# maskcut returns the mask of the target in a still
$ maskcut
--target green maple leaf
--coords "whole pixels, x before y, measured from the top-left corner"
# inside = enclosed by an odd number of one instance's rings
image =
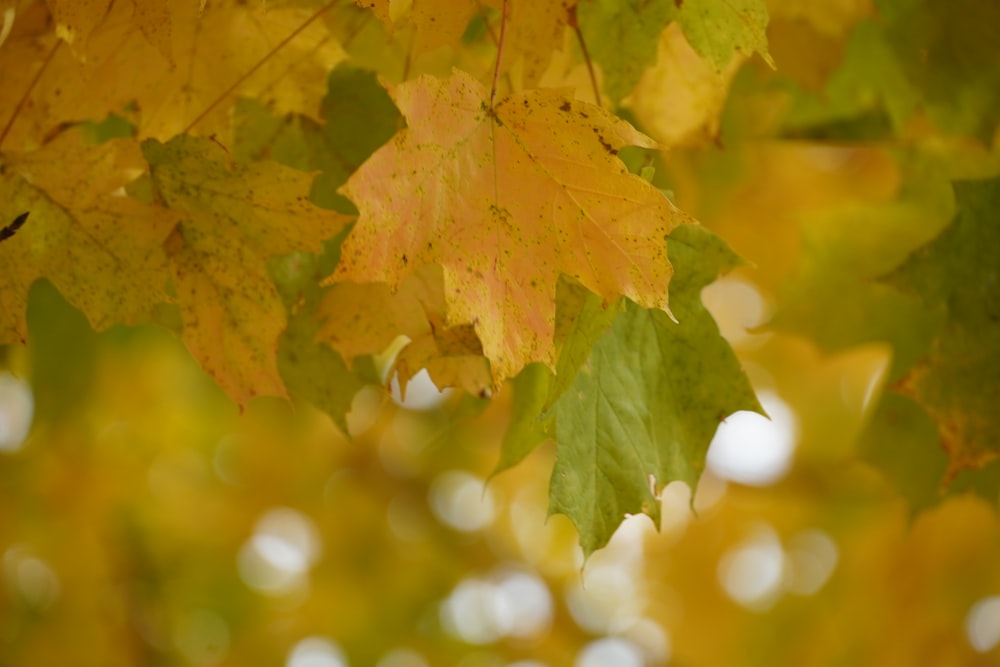
[[[555,330],[558,355],[554,374],[545,364],[530,364],[512,380],[511,418],[501,447],[501,456],[492,474],[495,475],[519,463],[540,443],[554,435],[555,430],[553,405],[573,384],[578,371],[586,362],[594,345],[607,331],[615,319],[624,311],[625,301],[620,298],[609,304],[576,282],[563,276],[557,287],[557,308]]]
[[[179,136],[165,145],[151,139],[143,143],[143,152],[150,166],[151,182],[157,197],[184,217],[164,246],[174,270],[175,300],[180,309],[185,342],[204,368],[241,405],[255,395],[265,394],[282,396],[286,393],[276,362],[278,339],[286,325],[285,308],[267,269],[268,257],[299,251],[320,252],[323,242],[343,229],[346,221],[342,216],[316,208],[307,198],[310,176],[275,163],[231,164],[222,148],[208,139]]]
[[[659,309],[644,309],[630,302],[609,332],[594,345],[589,361],[577,374],[575,382],[556,404],[557,460],[551,477],[550,514],[565,513],[577,527],[585,555],[605,545],[626,514],[646,513],[659,525],[659,502],[656,495],[669,481],[682,480],[694,488],[703,470],[707,449],[719,423],[734,411],[762,410],[733,353],[700,300],[700,289],[742,261],[719,239],[698,225],[684,225],[669,235],[669,256],[677,271],[671,286],[671,308],[678,322]]]
[[[128,182],[127,169],[138,169],[142,160],[135,142],[123,139],[93,146],[76,129],[64,132],[36,152],[4,154],[0,159],[0,213],[3,226],[25,213],[29,215],[0,246],[4,270],[0,282],[0,341],[24,340],[26,333],[25,310],[30,287],[37,278],[48,278],[71,304],[83,311],[93,328],[100,330],[116,323],[136,324],[147,320],[154,305],[167,299],[168,263],[161,247],[179,218],[173,211],[113,194]]]
[[[840,67],[830,76],[821,94],[790,88],[794,100],[784,123],[796,134],[826,132],[827,138],[862,139],[858,131],[884,133],[890,124],[896,135],[906,136],[908,125],[915,114],[924,113],[943,133],[973,135],[988,145],[996,129],[1000,105],[1000,47],[990,31],[1000,20],[1000,4],[963,0],[945,5],[923,0],[888,0],[878,3],[878,18],[858,22],[848,37]]]
[[[975,135],[987,143],[992,139],[1000,112],[1000,42],[995,37],[995,28],[1000,22],[1000,3],[959,0],[945,4],[925,0],[883,1],[877,3],[886,40],[896,57],[896,61],[909,83],[921,94],[923,107],[934,122],[945,132]]]
[[[902,289],[919,294],[928,308],[939,315],[942,323],[924,356],[897,385],[896,389],[920,403],[934,420],[941,444],[949,455],[949,472],[981,468],[1000,457],[1000,419],[996,410],[1000,402],[1000,228],[995,221],[1000,206],[1000,179],[955,183],[957,214],[953,222],[932,242],[915,252],[885,280]]]
[[[331,347],[316,340],[320,324],[316,318],[317,308],[327,289],[319,286],[320,279],[331,271],[338,261],[340,246],[350,227],[346,227],[336,237],[326,242],[322,253],[297,252],[273,258],[268,263],[270,274],[282,298],[288,318],[287,325],[279,340],[277,361],[278,369],[292,399],[297,402],[306,401],[329,415],[344,434],[348,433],[346,417],[355,394],[365,385],[364,381],[351,371],[344,359]]]
[[[372,72],[348,66],[341,66],[331,71],[327,79],[327,92],[319,110],[322,123],[303,115],[291,114],[279,117],[254,100],[242,99],[236,104],[235,154],[244,161],[267,158],[306,172],[318,172],[309,197],[319,206],[349,213],[356,212],[352,204],[336,191],[359,166],[380,146],[389,140],[402,124],[401,116],[384,88],[380,85]]]
[[[720,72],[727,66],[737,52],[749,56],[756,52],[773,66],[767,47],[766,29],[769,17],[766,5],[762,0],[683,0],[677,19],[688,41],[698,54]]]
[[[602,69],[605,93],[615,102],[626,96],[635,87],[645,70],[656,61],[659,36],[663,29],[676,15],[674,0],[596,0],[581,3],[578,8],[578,18],[582,34],[590,56]]]

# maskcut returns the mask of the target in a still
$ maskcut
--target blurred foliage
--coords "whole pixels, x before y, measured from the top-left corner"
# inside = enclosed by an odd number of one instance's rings
[[[407,402],[384,385],[391,359],[365,354],[350,359],[316,340],[316,312],[330,290],[317,284],[335,265],[342,235],[326,242],[324,254],[291,253],[266,265],[287,317],[276,363],[291,400],[258,396],[239,409],[196,362],[181,340],[178,309],[160,305],[153,318],[162,325],[112,326],[98,332],[49,280],[36,280],[28,292],[26,342],[3,347],[0,398],[0,666],[250,665],[505,666],[996,665],[1000,658],[1000,622],[974,610],[1000,593],[1000,467],[996,455],[998,210],[998,8],[992,0],[965,0],[953,6],[924,0],[770,0],[767,34],[731,51],[708,46],[713,66],[687,78],[645,67],[658,34],[661,63],[696,57],[675,28],[642,33],[641,68],[604,45],[591,47],[605,96],[670,149],[650,158],[653,182],[748,262],[700,293],[776,425],[782,416],[763,398],[776,396],[788,410],[795,448],[788,468],[771,484],[726,481],[711,460],[695,491],[675,481],[656,496],[661,529],[642,515],[628,518],[606,546],[585,561],[572,522],[549,512],[548,488],[558,449],[550,438],[560,395],[583,398],[589,379],[557,379],[535,364],[491,396],[409,389]],[[437,39],[428,22],[390,13],[391,2],[339,2],[322,18],[318,40],[296,46],[239,94],[229,121],[218,112],[206,122],[240,163],[267,157],[315,175],[310,198],[321,207],[353,213],[336,187],[402,124],[380,85],[458,66],[490,76],[500,3],[482,2],[458,46],[412,51],[415,33],[425,46]],[[103,52],[100,25],[61,15],[78,37],[52,60],[60,76],[45,78],[4,146],[38,144],[51,127],[34,127],[45,108],[61,123],[87,119],[92,142],[134,136],[139,112],[164,141],[180,128],[159,91],[182,69],[195,72],[180,106],[197,113],[231,84],[215,71],[244,74],[260,52],[312,15],[316,2],[276,2],[272,23],[253,13],[240,31],[210,31],[224,3],[209,3],[204,35],[182,33],[192,50],[173,52],[154,25],[119,51]],[[570,349],[556,369],[587,363],[611,364],[632,307],[591,302],[563,283],[556,332]],[[54,35],[50,17],[75,3],[4,0],[18,14],[8,41],[1,43],[4,123]],[[120,93],[128,82],[80,78],[72,67],[90,39],[93,63],[146,50],[167,55],[145,73],[138,100]],[[584,39],[619,39],[637,29],[634,1],[579,0]],[[594,99],[580,47],[568,27],[541,82],[574,88],[579,99]],[[364,91],[365,131],[331,121],[346,113],[336,86]],[[207,36],[241,45],[219,69],[196,57]],[[95,112],[89,94],[96,81],[123,101],[115,115]],[[593,330],[575,331],[571,305],[611,311]],[[975,433],[972,448],[950,448],[946,412]],[[677,100],[685,100],[684,133],[662,127]],[[107,25],[113,34],[130,3],[115,3]],[[525,62],[514,59],[501,78],[517,83]],[[347,162],[331,161],[324,144],[351,153]],[[379,74],[334,68],[342,58]],[[326,90],[297,66],[326,76]],[[668,419],[665,413],[633,415],[636,421]],[[727,348],[705,364],[732,362]],[[757,19],[763,4],[743,1]],[[654,3],[659,21],[671,3]]]

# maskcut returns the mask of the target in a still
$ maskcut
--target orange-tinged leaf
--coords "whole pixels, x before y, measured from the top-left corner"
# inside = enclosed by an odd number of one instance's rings
[[[406,335],[412,339],[431,334],[431,330],[421,306],[407,290],[401,290],[394,295],[385,283],[363,283],[343,282],[332,285],[321,301],[318,314],[321,323],[318,338],[327,342],[346,360],[350,361],[359,356],[382,352],[398,335]]]
[[[134,141],[118,140],[90,147],[76,131],[65,132],[36,152],[6,155],[0,161],[0,209],[3,226],[24,212],[29,215],[18,230],[0,245],[0,255],[4,268],[0,286],[0,337],[6,343],[26,336],[25,311],[29,287],[38,277],[48,278],[74,306],[84,311],[93,327],[100,330],[116,322],[137,323],[147,318],[153,305],[166,300],[169,271],[161,246],[179,217],[173,211],[112,194],[126,183],[143,162]]]
[[[718,71],[696,53],[687,41],[678,24],[673,23],[660,34],[656,65],[645,70],[628,103],[644,128],[662,144],[668,146],[705,144],[717,140],[721,115],[732,79],[746,58],[737,54],[722,71]]]
[[[364,9],[370,9],[387,28],[392,28],[392,22],[390,14],[389,0],[355,0],[356,5]]]
[[[536,85],[548,66],[552,56],[553,50],[562,48],[563,44],[562,36],[567,25],[570,9],[576,5],[576,0],[513,0],[511,3],[507,38],[504,58],[509,60],[511,65],[517,65],[517,59],[521,60],[521,72],[522,82],[525,87],[532,87]]]
[[[19,146],[27,133],[37,143],[54,127],[65,122],[98,121],[112,112],[122,114],[127,108],[135,111],[139,136],[166,139],[182,131],[248,73],[253,74],[238,86],[238,93],[274,105],[276,112],[313,112],[325,92],[325,73],[344,56],[320,21],[312,23],[290,43],[272,53],[273,49],[300,27],[316,10],[308,7],[271,7],[264,3],[242,3],[231,0],[211,2],[200,12],[198,0],[175,2],[113,2],[90,29],[85,46],[58,49],[31,94],[31,112],[17,122],[6,146]],[[50,45],[54,38],[47,23],[37,20],[21,29],[17,23],[11,37],[17,47],[0,51],[0,81],[21,81],[26,62],[38,62],[37,44]],[[198,123],[199,132],[228,136],[227,103]],[[12,112],[22,88],[0,97],[0,118]]]
[[[406,277],[394,294],[386,283],[335,283],[324,295],[317,314],[321,326],[316,337],[329,343],[345,360],[350,361],[359,356],[382,352],[401,334],[411,340],[400,353],[395,364],[402,388],[411,376],[421,369],[426,369],[438,387],[459,387],[476,396],[492,384],[488,365],[482,355],[482,348],[471,325],[446,326],[442,271],[437,265],[424,265]]]
[[[394,287],[419,264],[438,263],[444,267],[448,323],[473,323],[498,383],[534,360],[554,364],[555,289],[561,272],[574,277],[590,290],[608,300],[622,294],[647,307],[665,307],[671,269],[666,256],[666,235],[686,218],[656,188],[629,172],[615,155],[623,145],[654,146],[652,140],[601,108],[569,99],[561,90],[533,90],[510,95],[489,109],[487,89],[459,70],[446,81],[423,77],[394,89],[394,100],[408,120],[408,127],[364,163],[343,189],[361,210],[360,219],[346,240],[334,279],[362,282],[386,281]]]
[[[174,64],[172,38],[172,21],[169,0],[133,0],[134,9],[133,20],[135,24],[149,43],[155,47],[172,66]]]
[[[177,297],[184,327],[183,338],[194,355],[235,401],[242,405],[255,395],[286,395],[276,364],[277,341],[286,324],[284,307],[267,271],[266,258],[295,251],[320,252],[323,241],[335,235],[346,222],[346,217],[314,207],[307,198],[312,176],[274,163],[229,164],[223,149],[209,140],[180,136],[165,145],[149,139],[143,145],[157,195],[186,217],[167,244],[167,252],[174,263]]]
[[[526,87],[535,87],[549,63],[553,51],[563,47],[562,33],[567,24],[570,8],[576,5],[577,0],[509,0],[509,5],[503,58],[501,64],[503,71],[519,70],[521,82]],[[389,32],[409,26],[413,28],[412,56],[417,56],[443,46],[455,45],[478,12],[487,18],[486,5],[493,7],[493,39],[495,44],[499,28],[502,0],[414,0],[408,9],[397,10],[386,0],[354,0],[358,6],[370,9]]]
[[[109,8],[110,0],[47,0],[46,3],[49,7],[56,24],[56,30],[60,37],[73,46],[78,53],[84,53],[89,36],[104,18]]]

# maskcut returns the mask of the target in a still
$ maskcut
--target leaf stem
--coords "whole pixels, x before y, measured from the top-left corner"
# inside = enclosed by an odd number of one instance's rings
[[[62,43],[62,39],[58,39],[46,57],[41,66],[27,87],[22,97],[16,106],[3,130],[0,133],[0,146],[1,146],[17,118],[20,114],[30,95],[36,86],[42,75],[54,57],[59,48]]]
[[[291,33],[274,47],[246,72],[241,76],[228,88],[224,91],[195,118],[181,133],[187,134],[262,66],[280,50],[306,29],[312,23],[337,4],[338,0],[332,0],[315,12]]]
[[[506,29],[509,13],[509,0],[503,0],[501,21],[499,37],[497,47],[497,57],[493,77],[490,98],[490,108],[493,109],[498,82],[502,59]]]
[[[569,18],[568,22],[574,30],[586,64],[594,94],[597,106],[602,106],[602,100],[595,72],[577,17],[576,7],[575,5],[569,9]]]

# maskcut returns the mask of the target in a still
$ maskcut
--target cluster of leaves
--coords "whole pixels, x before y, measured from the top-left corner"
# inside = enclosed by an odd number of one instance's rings
[[[356,390],[395,372],[402,383],[424,368],[439,387],[457,387],[482,400],[508,387],[513,411],[497,472],[516,464],[546,437],[557,442],[549,510],[571,517],[587,554],[604,545],[625,515],[644,512],[659,521],[658,492],[673,479],[696,486],[716,425],[737,410],[761,410],[747,379],[699,298],[702,288],[741,262],[724,243],[675,206],[648,178],[659,148],[720,137],[718,113],[740,64],[755,54],[773,65],[765,31],[770,16],[763,0],[512,0],[419,2],[402,8],[386,0],[315,2],[50,2],[6,2],[0,73],[3,81],[0,216],[9,221],[28,211],[28,221],[0,245],[4,263],[0,343],[25,340],[28,291],[40,277],[50,281],[96,330],[154,321],[176,330],[199,363],[239,406],[262,394],[311,402],[343,427]],[[907,457],[885,451],[891,431],[924,419],[934,424],[947,456],[911,493],[924,505],[938,496],[938,483],[997,495],[997,290],[992,216],[999,202],[996,180],[961,185],[945,215],[956,222],[922,251],[875,257],[865,267],[809,272],[834,246],[825,238],[780,306],[775,326],[810,333],[833,349],[876,338],[896,344],[891,394],[871,421],[869,455],[891,469]],[[726,121],[733,141],[754,133],[858,139],[864,131],[907,140],[954,134],[989,143],[996,133],[998,50],[964,34],[991,24],[988,7],[958,13],[888,0],[855,27],[842,55],[845,65],[813,91],[761,69],[743,69],[731,99],[785,95],[781,112]],[[659,85],[681,89],[684,114],[663,126],[650,102]],[[815,312],[818,308],[842,321],[844,288],[831,286],[846,275],[861,290],[846,297],[857,316],[839,327]],[[835,32],[850,21],[802,11],[810,30]],[[995,159],[984,155],[969,176],[995,175]],[[401,335],[407,343],[387,364],[376,361]],[[578,94],[563,86],[575,76],[588,78]],[[822,64],[806,63],[791,75],[811,76]],[[658,144],[624,118],[646,125]],[[865,318],[885,318],[881,330]]]
[[[26,105],[2,109],[12,120],[3,157],[4,216],[29,210],[32,223],[0,249],[9,259],[3,292],[5,341],[24,340],[27,291],[38,277],[51,281],[97,328],[157,320],[175,328],[200,364],[240,406],[257,395],[297,396],[325,408],[342,426],[354,392],[374,375],[369,359],[404,334],[410,341],[393,364],[402,381],[425,368],[437,384],[487,396],[513,378],[519,410],[502,467],[524,456],[545,433],[560,442],[559,464],[552,478],[552,509],[574,518],[588,553],[605,543],[627,512],[659,513],[654,494],[673,478],[696,483],[715,425],[734,410],[758,408],[738,365],[698,302],[697,291],[735,260],[647,181],[629,172],[617,155],[624,146],[654,147],[654,142],[608,111],[559,90],[535,87],[568,25],[582,25],[584,35],[618,11],[627,43],[641,26],[647,53],[662,25],[676,20],[715,66],[739,49],[762,50],[766,11],[757,2],[735,14],[689,3],[680,13],[665,2],[652,27],[642,7],[564,3],[510,3],[477,13],[476,3],[424,5],[393,18],[388,3],[368,3],[387,33],[412,32],[408,59],[455,42],[454,63],[477,55],[489,38],[461,40],[471,19],[503,34],[503,93],[478,82],[490,64],[440,78],[410,73],[387,93],[373,75],[343,63],[328,76],[326,95],[314,108],[296,108],[282,91],[297,76],[315,75],[332,57],[300,39],[270,52],[277,26],[322,18],[350,61],[351,25],[373,29],[364,10],[346,5],[305,8],[183,3],[144,5],[60,2],[29,7],[6,40],[5,79],[17,90],[18,56],[33,53],[37,85],[23,84]],[[259,93],[249,83],[233,103],[225,87],[256,67],[255,58],[281,73]],[[602,40],[594,59],[613,73],[607,92],[619,97],[634,84]],[[672,260],[685,268],[671,288],[674,320],[665,312],[671,268],[665,238],[673,231]],[[216,106],[233,109],[202,120],[195,112]],[[716,31],[715,17],[744,26]]]

